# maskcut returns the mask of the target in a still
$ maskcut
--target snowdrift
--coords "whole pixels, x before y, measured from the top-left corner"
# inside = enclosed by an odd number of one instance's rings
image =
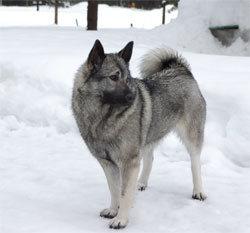
[[[212,54],[219,54],[241,56],[250,56],[250,0],[233,0],[229,1],[219,0],[214,1],[208,0],[181,0],[178,9],[178,17],[169,24],[157,28],[152,32],[159,33],[166,42],[172,46],[176,46],[182,49],[203,53]],[[239,25],[239,31],[233,44],[229,47],[224,47],[221,42],[214,38],[209,29],[210,27],[227,26],[230,25]]]

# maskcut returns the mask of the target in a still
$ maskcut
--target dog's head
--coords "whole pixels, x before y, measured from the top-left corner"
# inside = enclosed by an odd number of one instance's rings
[[[131,78],[129,68],[129,63],[132,53],[133,46],[133,42],[129,42],[122,50],[116,53],[105,54],[103,47],[99,40],[96,40],[93,47],[90,52],[87,60],[84,65],[85,75],[83,82],[84,82],[80,89],[80,91],[93,95],[99,98],[101,102],[105,104],[116,105],[128,105],[132,104],[135,98],[135,94],[130,84]]]

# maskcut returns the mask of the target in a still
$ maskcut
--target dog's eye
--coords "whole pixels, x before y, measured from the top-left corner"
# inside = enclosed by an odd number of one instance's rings
[[[117,81],[119,79],[117,75],[112,75],[108,77],[113,81]]]

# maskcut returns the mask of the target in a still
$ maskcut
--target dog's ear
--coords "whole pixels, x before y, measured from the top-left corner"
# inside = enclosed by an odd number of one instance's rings
[[[133,47],[134,42],[132,41],[128,43],[118,54],[121,58],[123,58],[126,63],[129,63],[130,60],[132,55]]]
[[[88,65],[93,69],[97,69],[98,68],[102,65],[103,61],[105,58],[106,57],[104,51],[103,47],[100,41],[98,40],[96,40],[93,47],[90,52],[87,61]]]

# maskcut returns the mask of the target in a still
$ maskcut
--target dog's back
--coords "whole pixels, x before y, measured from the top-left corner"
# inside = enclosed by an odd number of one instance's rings
[[[185,124],[195,135],[195,142],[200,148],[203,140],[203,131],[205,122],[206,108],[206,103],[200,92],[199,88],[191,72],[187,61],[176,52],[170,49],[156,49],[145,55],[142,61],[141,72],[144,83],[147,87],[151,97],[152,113],[152,117],[146,142],[151,144],[157,141],[172,130],[179,131],[179,135],[184,133],[179,129]],[[202,134],[197,135],[198,132],[202,132]]]

